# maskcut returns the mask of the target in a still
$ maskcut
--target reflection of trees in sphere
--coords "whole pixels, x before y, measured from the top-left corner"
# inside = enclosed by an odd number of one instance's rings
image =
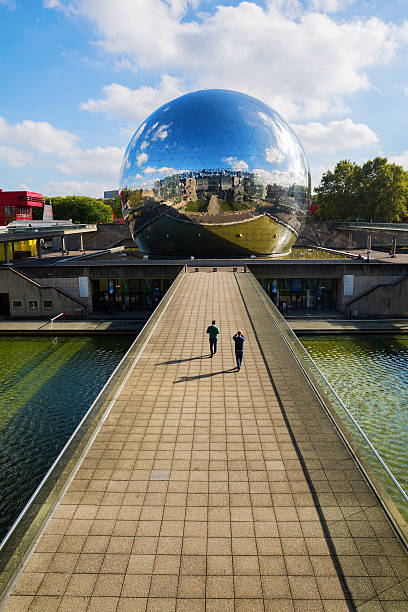
[[[144,252],[166,255],[226,255],[270,254],[288,250],[295,240],[310,203],[310,175],[302,146],[293,131],[277,113],[260,101],[241,93],[223,90],[204,90],[185,95],[159,108],[138,127],[127,148],[121,169],[121,184],[124,215],[137,242]]]

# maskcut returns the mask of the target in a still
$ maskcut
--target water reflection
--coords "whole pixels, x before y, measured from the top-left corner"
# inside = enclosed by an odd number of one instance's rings
[[[299,339],[337,392],[404,489],[408,494],[408,457],[407,450],[408,426],[408,336],[345,336],[329,336],[304,336]]]
[[[87,337],[70,338],[66,337],[51,338],[47,337],[5,337],[0,340],[0,366],[2,375],[0,382],[0,541],[31,495],[76,427],[106,381],[132,342],[132,337],[91,338]]]

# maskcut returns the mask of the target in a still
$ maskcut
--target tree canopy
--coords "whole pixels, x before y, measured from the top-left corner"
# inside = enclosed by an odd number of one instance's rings
[[[109,199],[105,199],[104,202],[109,205],[112,209],[117,219],[122,219],[123,217],[121,201],[120,195],[117,195],[113,198]]]
[[[99,199],[83,196],[70,196],[62,197],[58,196],[52,198],[53,215],[55,220],[62,220],[71,219],[75,223],[87,223],[91,224],[98,223],[109,223],[113,221],[113,210],[111,206],[105,203],[103,199]]]
[[[388,162],[387,158],[377,157],[361,165],[345,160],[338,162],[333,171],[328,171],[323,174],[320,184],[315,190],[314,203],[319,205],[316,215],[323,219],[338,219],[351,221],[358,219],[371,220],[377,222],[399,222],[408,216],[408,173],[401,166]]]

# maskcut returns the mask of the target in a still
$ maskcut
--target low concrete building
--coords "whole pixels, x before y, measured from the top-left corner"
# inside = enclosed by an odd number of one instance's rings
[[[358,316],[407,316],[407,300],[396,288],[399,282],[408,277],[408,265],[403,263],[363,262],[354,259],[350,260],[301,261],[279,260],[268,263],[250,263],[251,270],[280,309],[285,312],[292,312],[298,310],[336,310],[350,317],[351,310],[348,306],[361,296],[367,295],[366,299],[360,302],[358,308]],[[390,306],[384,310],[384,304],[371,296],[371,291],[378,286],[384,287],[384,292],[388,292]]]
[[[84,317],[94,313],[132,317],[144,316],[153,310],[183,266],[187,266],[191,272],[204,268],[210,271],[235,266],[248,267],[260,281],[268,294],[284,314],[291,314],[297,311],[318,312],[337,311],[348,316],[407,316],[407,299],[404,280],[408,278],[408,267],[405,263],[383,262],[362,262],[356,259],[310,260],[194,260],[158,261],[133,259],[108,251],[99,256],[80,256],[49,260],[27,259],[17,265],[0,268],[0,309],[4,317],[51,317],[63,311],[70,317]],[[16,272],[20,274],[18,287],[15,280]]]
[[[40,284],[14,268],[4,266],[0,271],[0,314],[12,318],[36,318],[49,319],[61,313],[65,313],[69,318],[81,318],[86,317],[89,311],[87,302],[71,294],[60,288],[47,284]]]

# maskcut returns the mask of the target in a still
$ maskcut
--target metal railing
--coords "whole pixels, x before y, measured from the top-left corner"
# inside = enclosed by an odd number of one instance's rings
[[[393,474],[347,407],[338,395],[268,296],[252,273],[249,274],[253,285],[275,324],[282,338],[290,349],[298,364],[317,394],[323,406],[371,484],[387,514],[404,543],[408,548],[408,495]]]
[[[65,321],[66,317],[66,311],[63,311],[54,317],[50,319],[51,327],[53,326],[54,321],[62,316],[63,316]]]
[[[16,576],[20,570],[43,529],[79,467],[87,451],[108,415],[118,396],[133,370],[146,345],[171,301],[185,274],[184,266],[146,323],[137,337],[102,389],[27,503],[0,544],[0,609]]]
[[[372,229],[373,231],[378,230],[389,230],[401,232],[408,232],[408,223],[388,223],[366,222],[350,222],[340,221],[338,222],[333,222],[333,226],[337,228],[352,229],[358,230],[359,229]]]

